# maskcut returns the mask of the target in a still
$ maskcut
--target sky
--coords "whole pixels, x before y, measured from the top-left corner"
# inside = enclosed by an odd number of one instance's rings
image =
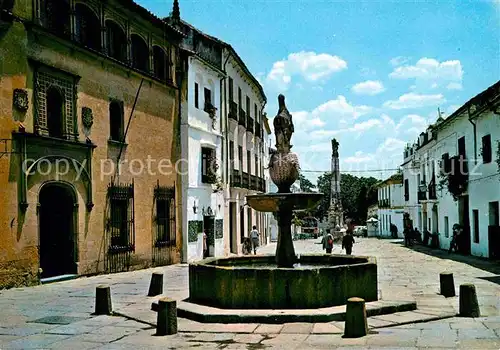
[[[340,170],[361,176],[389,177],[401,164],[405,144],[414,142],[420,133],[438,118],[438,107],[445,118],[471,98],[500,79],[500,1],[448,1],[410,1],[246,0],[179,0],[181,17],[199,29],[231,44],[263,86],[268,100],[266,111],[271,119],[277,114],[277,94],[285,94],[287,106],[293,117],[295,132],[292,138],[293,151],[298,154],[303,173],[313,181],[331,166],[331,140],[334,136],[339,142]],[[138,0],[137,2],[160,17],[169,16],[173,0]]]

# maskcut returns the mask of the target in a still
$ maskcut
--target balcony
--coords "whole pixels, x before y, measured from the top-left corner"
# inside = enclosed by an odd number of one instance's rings
[[[266,182],[264,178],[258,178],[258,189],[256,189],[260,192],[261,192],[265,193],[266,191]]]
[[[259,184],[258,179],[260,179],[256,176],[252,175],[250,175],[250,184],[249,189],[256,191],[258,191]]]
[[[239,117],[238,122],[239,120],[239,125],[246,127],[246,115],[245,111],[241,108],[239,110]]]
[[[251,188],[250,187],[250,174],[243,172],[242,175],[242,183],[241,187],[247,189]]]
[[[428,187],[429,199],[432,200],[437,200],[437,196],[436,185],[434,182],[434,184],[430,184]]]
[[[247,132],[248,132],[252,133],[254,129],[254,119],[252,118],[251,117],[249,113],[247,116],[247,122],[246,126]]]
[[[229,112],[228,116],[230,120],[231,119],[235,121],[238,121],[238,107],[235,101],[230,101],[229,106]]]
[[[262,133],[261,124],[257,122],[255,124],[255,136],[261,138],[262,138]]]
[[[427,191],[423,190],[425,191],[419,190],[417,193],[417,197],[419,201],[426,200],[427,200]]]
[[[381,199],[383,200],[379,200],[378,207],[382,209],[389,208],[390,208],[390,203],[389,199]]]
[[[233,169],[231,175],[230,182],[230,186],[233,187],[241,187],[242,182],[242,178],[241,173],[238,169]]]

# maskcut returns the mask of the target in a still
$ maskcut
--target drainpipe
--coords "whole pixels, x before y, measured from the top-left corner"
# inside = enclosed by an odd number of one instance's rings
[[[226,65],[229,59],[230,55],[228,54],[223,65],[223,69],[224,76],[221,80],[221,84],[225,83],[224,84],[224,95],[221,99],[223,103],[224,109],[224,128],[225,126],[224,135],[224,142],[226,143],[225,152],[226,153],[225,158],[225,179],[229,180],[229,161],[228,156],[229,152],[228,147],[229,147],[228,134],[228,119],[227,108],[228,110],[227,102],[228,104],[227,97],[227,90],[225,82],[225,79],[227,75],[226,69]],[[227,180],[228,185],[230,184]],[[222,107],[221,112],[222,114]]]
[[[474,163],[477,164],[477,128],[476,123],[473,122],[471,118],[470,111],[470,106],[468,109],[468,118],[469,122],[473,125],[474,141]]]

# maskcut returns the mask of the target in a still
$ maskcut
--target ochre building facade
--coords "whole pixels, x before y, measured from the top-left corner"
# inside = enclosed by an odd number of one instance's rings
[[[179,175],[176,170],[180,161],[179,121],[183,103],[187,100],[186,59],[178,46],[183,34],[132,1],[21,0],[2,2],[0,25],[0,287],[38,284],[43,279],[121,271],[179,262],[182,244]]]

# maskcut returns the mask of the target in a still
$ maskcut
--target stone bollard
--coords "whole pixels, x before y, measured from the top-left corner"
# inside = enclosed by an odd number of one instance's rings
[[[447,298],[456,296],[454,282],[453,274],[451,273],[440,273],[440,294]]]
[[[161,298],[158,302],[158,311],[156,322],[156,335],[168,335],[177,334],[177,303],[175,300],[168,298]]]
[[[152,274],[148,295],[149,297],[154,296],[161,295],[163,292],[163,275],[164,274],[156,272]]]
[[[471,284],[461,284],[459,292],[459,316],[464,317],[480,317],[480,313],[478,301],[476,293],[475,285]]]
[[[158,300],[157,321],[157,328],[156,335],[161,336],[168,335],[172,335],[177,333],[177,312],[176,301],[170,298],[165,297]]]
[[[95,311],[95,315],[112,315],[112,307],[111,298],[110,287],[106,285],[100,285],[96,287]]]
[[[365,305],[365,301],[360,298],[354,297],[348,299],[347,303],[346,312],[345,328],[344,335],[345,338],[354,338],[366,336],[368,332],[367,318]]]

